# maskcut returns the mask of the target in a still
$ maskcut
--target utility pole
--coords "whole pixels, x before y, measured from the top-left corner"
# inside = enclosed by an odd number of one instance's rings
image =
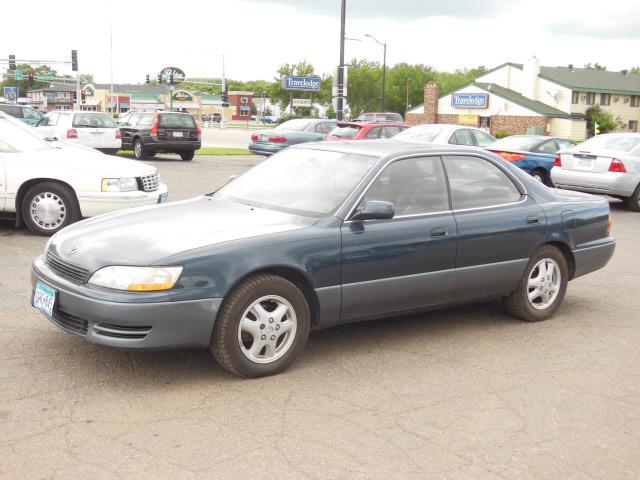
[[[346,7],[346,0],[341,0],[341,20],[340,43],[340,54],[339,65],[337,73],[337,85],[338,89],[337,104],[337,110],[336,115],[338,120],[341,121],[344,119],[344,55],[345,33]]]
[[[408,111],[409,107],[409,83],[411,79],[408,76],[406,79],[406,104],[405,115],[406,117],[406,112]]]
[[[77,50],[71,50],[72,63],[72,69],[76,74],[76,110],[80,110],[81,101],[80,82],[80,77],[78,65]]]
[[[378,40],[373,35],[369,34],[365,34],[365,37],[368,37],[372,39],[381,46],[383,47],[383,63],[382,80],[381,103],[381,112],[385,111],[385,89],[386,67],[386,52],[387,46],[386,42],[381,42]]]
[[[222,76],[221,80],[222,84],[222,90],[223,96],[226,91],[225,65],[225,58],[223,53],[222,58]],[[223,100],[222,105],[220,128],[222,129],[226,129],[226,108],[224,105],[225,102]]]

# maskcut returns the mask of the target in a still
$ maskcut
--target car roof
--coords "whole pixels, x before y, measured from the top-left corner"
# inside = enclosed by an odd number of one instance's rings
[[[397,122],[389,121],[338,121],[338,126],[356,126],[360,127],[369,126],[404,126],[405,124]]]
[[[481,148],[464,146],[450,145],[452,144],[443,145],[404,141],[390,140],[383,140],[337,141],[305,143],[292,146],[287,148],[300,149],[308,149],[339,152],[344,153],[380,157],[395,157],[409,155],[442,153],[464,153],[476,152],[486,155],[487,151]]]

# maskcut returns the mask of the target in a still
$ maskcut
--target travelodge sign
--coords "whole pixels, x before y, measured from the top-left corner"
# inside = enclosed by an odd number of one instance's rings
[[[451,104],[453,108],[478,109],[484,109],[488,108],[489,94],[484,93],[474,94],[457,94],[453,93],[451,97]]]

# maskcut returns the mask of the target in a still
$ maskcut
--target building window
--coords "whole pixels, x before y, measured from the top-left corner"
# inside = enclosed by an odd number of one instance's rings
[[[640,105],[640,96],[636,96],[638,95],[634,96],[631,96],[630,101],[630,106],[633,107],[639,107]]]
[[[240,106],[240,115],[243,116],[250,116],[250,108],[247,106],[243,106]]]
[[[605,106],[609,106],[611,102],[611,94],[603,93],[601,93],[600,96],[600,105]]]
[[[586,92],[585,103],[587,105],[594,105],[595,101],[595,93],[591,92],[587,93]]]
[[[240,102],[243,104],[247,104],[248,102],[248,98],[247,96],[243,96],[240,98]]]
[[[638,128],[638,121],[636,120],[630,120],[628,123],[628,128],[630,131],[637,132]]]
[[[577,104],[579,103],[580,93],[579,91],[573,91],[572,94],[572,104]]]

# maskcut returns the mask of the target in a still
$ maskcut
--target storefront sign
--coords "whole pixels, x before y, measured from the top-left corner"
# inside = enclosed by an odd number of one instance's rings
[[[312,106],[311,101],[311,99],[294,99],[296,98],[292,99],[292,106],[295,107],[310,107]]]
[[[90,86],[85,86],[84,90],[85,94],[85,96],[94,96],[95,94],[94,89]]]
[[[187,92],[185,91],[176,91],[173,95],[173,99],[177,101],[193,102],[193,96]]]
[[[478,124],[479,116],[477,115],[459,115],[458,118],[458,123],[464,125],[477,126]]]
[[[180,83],[184,81],[186,77],[184,72],[182,69],[175,67],[165,67],[160,71],[159,75],[162,80],[162,83],[169,84],[171,83],[174,84]]]
[[[489,94],[452,94],[451,99],[452,97],[451,104],[453,108],[469,108],[484,109],[488,108],[489,98]]]
[[[284,76],[282,79],[282,85],[284,89],[289,90],[314,91],[320,91],[321,78],[317,77],[289,76]]]

